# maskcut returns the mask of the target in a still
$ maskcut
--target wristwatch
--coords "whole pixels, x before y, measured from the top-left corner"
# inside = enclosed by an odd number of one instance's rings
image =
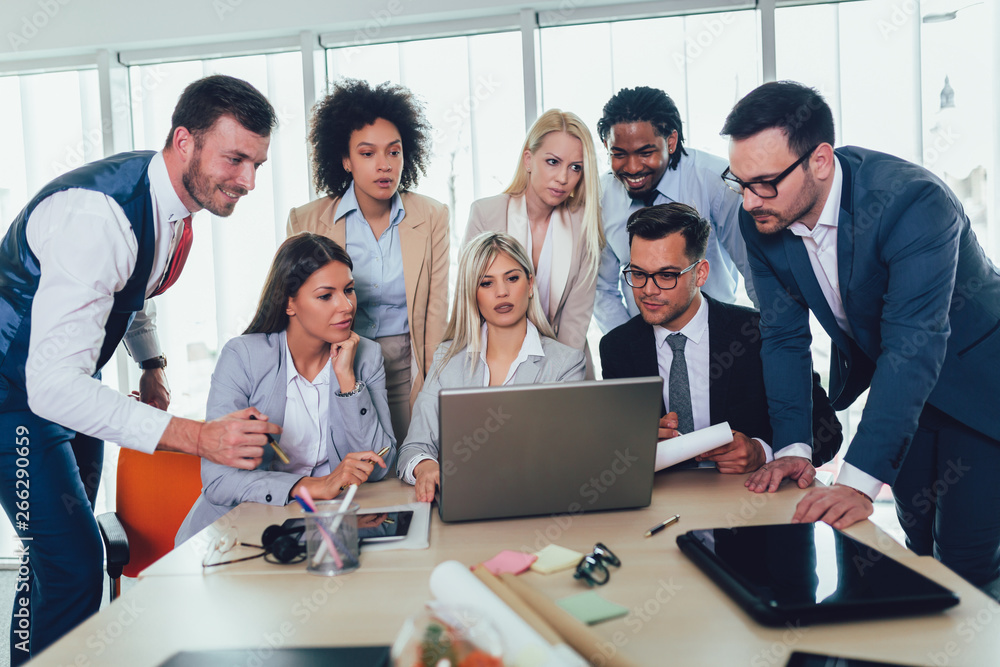
[[[339,391],[336,392],[336,396],[341,397],[350,397],[355,395],[359,393],[366,387],[365,383],[359,380],[356,380],[355,388],[351,391],[346,393],[342,393]]]
[[[142,370],[159,369],[167,367],[167,358],[163,355],[145,360],[139,363],[139,366]]]

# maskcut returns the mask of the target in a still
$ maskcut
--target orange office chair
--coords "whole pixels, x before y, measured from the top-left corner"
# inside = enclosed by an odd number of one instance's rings
[[[155,561],[173,549],[175,536],[182,522],[201,492],[200,458],[180,453],[159,451],[151,455],[128,449],[121,448],[118,462],[116,511],[98,515],[97,520],[106,549],[108,574],[111,580],[110,599],[114,600],[120,593],[120,576],[134,577]]]

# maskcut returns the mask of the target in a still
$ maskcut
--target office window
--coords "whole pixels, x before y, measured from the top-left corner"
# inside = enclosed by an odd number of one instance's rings
[[[300,53],[289,53],[130,67],[130,81],[135,149],[161,150],[169,133],[171,113],[183,88],[192,81],[211,74],[227,74],[247,80],[268,97],[277,112],[279,124],[271,139],[268,161],[258,170],[255,189],[240,201],[231,217],[220,218],[203,211],[194,218],[195,242],[181,278],[167,293],[155,299],[160,340],[169,361],[168,374],[172,392],[171,413],[190,418],[204,418],[211,373],[220,347],[245,329],[255,310],[264,280],[278,244],[284,239],[288,210],[308,201],[308,173],[304,138],[305,128]]]
[[[469,208],[475,199],[498,194],[510,183],[524,136],[524,101],[520,33],[501,33],[366,46],[328,49],[328,73],[331,81],[343,78],[360,78],[374,84],[389,81],[406,86],[425,102],[428,119],[433,129],[433,154],[415,191],[447,204],[451,212],[452,257],[456,257],[467,224]]]
[[[604,105],[613,94],[623,88],[643,85],[664,89],[677,104],[681,113],[687,145],[719,155],[727,155],[727,141],[718,136],[726,115],[734,102],[761,83],[756,12],[743,11],[548,28],[540,30],[541,96],[543,109],[555,107],[578,114],[591,129],[597,144],[596,126]],[[609,165],[602,145],[598,145],[599,165],[604,170]]]
[[[94,69],[43,74],[0,77],[0,97],[4,102],[0,107],[0,143],[3,147],[3,158],[0,162],[0,223],[4,232],[29,199],[42,186],[58,175],[103,156],[103,146],[97,73]]]
[[[735,101],[759,85],[761,78],[757,40],[756,12],[744,11],[547,28],[540,30],[541,100],[543,109],[556,107],[577,114],[591,130],[595,144],[599,169],[604,172],[610,169],[608,155],[597,134],[596,126],[606,103],[619,89],[638,86],[656,87],[666,91],[678,106],[683,124],[685,145],[722,156],[728,153],[728,142],[719,136],[725,117]],[[599,343],[602,334],[593,320],[587,335],[596,371],[600,377]],[[749,298],[743,295],[745,304],[750,305]]]
[[[990,3],[980,3],[951,15],[922,12],[918,3],[901,4],[892,0],[866,0],[857,2],[785,8],[776,10],[777,78],[792,79],[819,89],[834,112],[838,145],[856,145],[889,153],[925,166],[943,179],[961,199],[982,245],[993,258],[1000,256],[989,174],[994,168],[993,86],[983,84],[993,80],[992,13],[998,10]],[[825,378],[829,367],[829,338],[814,321],[814,366]],[[862,397],[841,415],[847,443],[853,438],[866,401]]]
[[[41,187],[60,174],[103,156],[97,70],[80,70],[44,74],[0,77],[0,139],[4,157],[0,162],[0,224],[4,233],[27,202]],[[5,514],[0,514],[0,557],[13,555],[15,533]],[[97,502],[101,512],[108,506],[108,489],[103,484]],[[117,388],[116,378],[109,377],[107,384]],[[118,454],[114,451],[110,461],[112,465]]]

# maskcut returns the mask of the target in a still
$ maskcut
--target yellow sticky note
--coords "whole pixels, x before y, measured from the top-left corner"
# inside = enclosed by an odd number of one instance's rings
[[[543,574],[549,574],[574,567],[578,564],[584,554],[555,544],[550,544],[534,554],[538,558],[531,566],[530,570]]]

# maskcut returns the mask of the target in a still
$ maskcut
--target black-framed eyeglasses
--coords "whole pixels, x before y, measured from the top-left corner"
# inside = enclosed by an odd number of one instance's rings
[[[219,535],[209,543],[202,562],[203,568],[213,567],[256,559],[263,557],[267,554],[267,550],[263,546],[240,542],[237,530],[233,527]],[[259,550],[261,552],[251,555],[226,559],[228,554],[238,547],[246,547]]]
[[[620,559],[614,554],[602,543],[598,542],[591,553],[583,557],[575,569],[574,578],[585,581],[590,586],[607,584],[611,576],[607,566],[620,567],[621,563]]]
[[[703,260],[699,260],[679,272],[659,272],[651,274],[640,270],[629,268],[622,271],[624,277],[626,282],[630,287],[637,288],[644,288],[651,276],[655,285],[662,290],[669,290],[676,287],[679,277],[689,272]]]
[[[790,174],[810,156],[820,146],[817,145],[810,149],[785,170],[773,179],[749,182],[745,182],[733,175],[728,167],[722,174],[722,178],[728,187],[738,194],[743,195],[744,189],[748,189],[759,198],[766,199],[777,197],[777,185]]]

